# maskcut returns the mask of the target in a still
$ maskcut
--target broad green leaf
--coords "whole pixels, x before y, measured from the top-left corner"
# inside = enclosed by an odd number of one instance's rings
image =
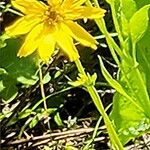
[[[136,66],[135,66],[133,61],[122,61],[121,67],[120,70],[121,74],[120,72],[119,84],[120,82],[126,92],[136,101],[136,104],[140,105],[144,111],[144,112],[146,115],[146,116],[150,117],[150,101],[146,85],[146,81],[145,74],[141,69],[140,71],[140,64],[139,64]]]
[[[131,38],[133,42],[134,43],[135,43],[141,39],[145,32],[148,26],[148,22],[149,18],[148,15],[148,11],[150,7],[150,5],[147,5],[143,7],[134,14],[130,20],[129,24],[130,30]]]
[[[150,39],[150,23],[149,21],[149,25],[147,30],[144,36],[137,44],[137,59],[139,63],[141,68],[141,72],[144,72],[145,76],[146,83],[149,94],[150,97],[150,74],[149,76],[150,70],[150,43],[149,45]]]
[[[1,49],[0,52],[0,67],[4,68],[13,78],[17,78],[22,76],[28,79],[32,79],[32,76],[35,75],[37,68],[36,62],[37,62],[36,56],[32,55],[28,57],[24,58],[21,58],[17,57],[17,53],[21,45],[21,41],[18,39],[10,39],[5,42],[7,42],[7,46]]]
[[[143,133],[150,132],[150,78],[149,74],[150,70],[150,55],[149,51],[150,49],[149,43],[150,39],[150,26],[148,26],[149,20],[149,16],[148,18],[149,13],[150,1],[148,0],[116,0],[112,1],[109,1],[112,9],[115,1],[115,9],[119,26],[124,37],[124,42],[123,53],[127,56],[128,60],[121,57],[120,61],[118,81],[114,80],[108,72],[104,66],[102,60],[100,60],[102,72],[104,76],[111,86],[115,88],[116,92],[113,99],[113,109],[111,114],[111,118],[113,121],[117,131],[119,135],[119,137],[123,144],[125,144],[130,140],[142,135]],[[137,43],[135,51],[137,55],[134,57],[138,56],[137,60],[138,64],[136,66],[133,61],[132,54],[131,56],[133,50],[131,44],[131,40],[133,45]]]
[[[37,68],[36,61],[37,63],[36,57],[32,55],[32,56],[25,58],[19,58],[17,57],[17,53],[21,45],[21,41],[18,39],[10,39],[5,41],[7,44],[6,46],[0,49],[0,68],[1,68],[7,72],[7,74],[1,74],[0,77],[1,84],[2,86],[2,83],[5,88],[2,89],[0,93],[0,97],[4,99],[4,100],[8,102],[14,99],[17,94],[17,89],[16,85],[19,83],[21,83],[27,85],[31,85],[35,84],[38,78],[35,74],[37,70]],[[2,70],[1,71],[2,73]]]
[[[99,57],[100,64],[102,72],[102,73],[109,84],[115,89],[116,89],[116,91],[122,95],[130,101],[130,103],[133,103],[134,107],[135,105],[137,109],[138,108],[142,111],[144,110],[137,104],[135,102],[132,98],[133,97],[130,97],[119,83],[114,79],[113,79],[104,66],[104,65],[100,56]]]
[[[5,75],[0,76],[0,98],[4,98],[3,99],[8,102],[4,102],[7,103],[9,103],[11,101],[17,96],[18,92],[18,88],[16,86],[16,81],[9,75],[5,74]]]
[[[129,140],[133,139],[150,130],[150,123],[149,125],[150,119],[150,111],[149,113],[150,107],[150,103],[149,98],[147,94],[147,92],[144,86],[144,82],[141,80],[141,76],[137,70],[139,68],[134,68],[132,64],[128,64],[128,62],[126,63],[123,61],[122,67],[124,67],[125,75],[122,73],[120,74],[119,83],[115,80],[113,79],[104,66],[102,61],[100,57],[99,56],[102,72],[105,78],[112,87],[116,89],[116,91],[115,95],[113,99],[113,109],[111,115],[111,119],[112,119],[114,123],[120,139],[123,144],[126,144]],[[126,78],[128,78],[128,81],[126,81]]]
[[[136,11],[137,10],[135,1],[133,0],[120,0],[121,2],[120,1],[121,5],[121,10],[125,16],[128,21],[133,15]]]
[[[131,97],[134,97],[135,102],[139,105],[141,106],[144,111],[140,111],[140,109],[138,109],[127,98],[122,95],[118,93],[116,93],[113,99],[113,108],[111,116],[111,118],[115,124],[118,133],[120,138],[123,143],[124,144],[128,142],[130,140],[143,134],[144,133],[148,132],[149,129],[150,131],[150,102],[147,91],[146,90],[146,85],[145,85],[143,80],[140,79],[144,76],[142,76],[142,72],[137,71],[138,68],[132,68],[132,66],[128,66],[124,64],[123,65],[123,66],[125,70],[125,75],[121,74],[121,77],[119,78],[119,82],[121,82],[123,87],[126,91],[126,92],[130,94]],[[128,81],[126,81],[126,78],[128,78]]]
[[[148,0],[134,0],[136,3],[138,9],[139,9],[144,6],[150,4],[150,1]]]
[[[150,131],[150,119],[148,119],[145,115],[145,114],[140,111],[131,103],[124,97],[118,93],[116,93],[113,99],[113,111],[112,111],[110,116],[112,120],[113,121],[120,139],[123,144],[126,144],[129,140],[134,139],[134,138],[139,136],[146,132]]]

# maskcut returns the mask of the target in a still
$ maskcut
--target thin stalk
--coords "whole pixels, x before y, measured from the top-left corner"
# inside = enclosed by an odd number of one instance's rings
[[[112,1],[112,3],[110,5],[112,13],[113,23],[114,21],[115,28],[118,34],[118,38],[120,42],[121,47],[123,47],[123,43],[124,43],[123,39],[119,25],[117,18],[115,7],[114,1]]]
[[[123,54],[120,48],[116,43],[113,38],[112,38],[107,30],[104,19],[102,18],[98,19],[95,19],[95,21],[98,27],[105,36],[109,47],[113,56],[114,59],[118,65],[120,64],[117,55],[118,54],[120,57],[126,57],[124,56],[123,55]],[[92,5],[90,1],[88,0],[86,1],[86,5],[92,7]],[[96,0],[94,0],[95,3],[98,8],[99,6],[96,2]],[[115,53],[117,52],[117,54]]]
[[[44,105],[45,110],[47,110],[46,98],[44,88],[43,79],[41,66],[39,64],[39,72],[40,84],[41,94],[43,99]]]
[[[106,38],[108,41],[114,48],[119,55],[122,56],[122,52],[120,48],[116,43],[112,37],[111,37],[109,32],[107,30],[104,19],[102,18],[100,19],[95,19],[95,21],[97,25],[102,32],[106,37]]]
[[[110,5],[112,13],[113,23],[114,21],[115,28],[118,34],[118,38],[120,42],[121,46],[121,48],[124,42],[123,39],[119,25],[117,18],[117,14],[116,14],[114,1],[112,1]],[[98,2],[99,1],[95,0],[94,1],[95,6],[100,7]]]
[[[69,87],[67,88],[66,88],[60,91],[58,91],[47,96],[43,99],[43,98],[36,103],[32,108],[32,111],[36,109],[43,101],[48,99],[49,98],[50,98],[59,94],[70,90],[74,88],[75,87]]]
[[[45,93],[44,89],[43,78],[41,66],[39,63],[39,71],[40,85],[41,95],[43,100],[44,106],[44,108],[47,112],[48,107],[47,106]],[[50,130],[50,124],[48,120],[48,127]]]
[[[118,65],[120,69],[121,69],[127,83],[128,87],[130,87],[130,88],[135,95],[136,97],[136,95],[133,89],[130,85],[128,78],[125,72],[123,67],[121,66],[117,56],[114,50],[115,49],[117,53],[118,53],[120,57],[126,59],[126,58],[125,54],[123,57],[123,54],[121,50],[110,35],[109,36],[109,32],[107,30],[104,19],[102,18],[100,19],[96,19],[95,21],[97,24],[99,28],[106,37],[106,40],[108,44],[108,46],[114,59]],[[115,8],[114,6],[114,2],[112,2],[111,5],[113,19],[117,33],[118,33],[118,37],[120,41],[120,43],[122,43],[123,45],[123,40],[121,36],[121,31],[120,31],[118,22],[116,18]],[[128,96],[127,95],[127,99],[128,99],[138,108],[143,112],[143,110],[140,106],[139,107],[133,99]],[[135,50],[133,50],[133,57],[134,59],[133,58],[135,65],[136,63]],[[99,7],[99,6],[96,2],[98,1],[96,0],[94,0],[96,6]],[[88,5],[91,6],[90,0],[89,2],[88,0]],[[134,45],[133,48],[134,49],[135,49]]]
[[[107,128],[108,133],[110,138],[110,140],[115,148],[117,150],[123,150],[123,147],[121,143],[113,126],[107,114],[108,113],[106,113],[101,100],[99,95],[98,94],[98,93],[94,86],[92,85],[88,85],[90,86],[86,86],[87,90],[89,93],[94,103],[98,110],[101,114],[104,120],[105,124]],[[75,63],[79,72],[80,73],[84,75],[86,75],[86,74],[82,65],[79,59],[75,61]]]

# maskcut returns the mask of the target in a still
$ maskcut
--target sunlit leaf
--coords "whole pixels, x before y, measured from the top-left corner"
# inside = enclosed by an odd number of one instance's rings
[[[131,37],[133,42],[135,43],[141,39],[145,32],[148,26],[148,22],[149,18],[148,15],[148,11],[150,7],[150,5],[147,5],[143,7],[134,14],[131,19],[129,24],[130,28]]]

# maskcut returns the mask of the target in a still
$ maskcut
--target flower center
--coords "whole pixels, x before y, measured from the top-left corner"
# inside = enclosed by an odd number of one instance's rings
[[[47,9],[44,15],[44,22],[49,25],[56,25],[57,22],[58,24],[58,22],[63,20],[63,16],[64,15],[60,14],[61,13],[57,11],[51,7],[49,7],[48,10]]]

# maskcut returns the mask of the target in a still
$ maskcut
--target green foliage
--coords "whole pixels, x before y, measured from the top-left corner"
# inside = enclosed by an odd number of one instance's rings
[[[141,39],[146,30],[148,26],[148,19],[149,21],[148,13],[150,6],[150,5],[147,5],[143,7],[136,12],[134,14],[130,20],[129,25],[130,32],[131,36],[132,42],[135,43]]]
[[[21,59],[17,57],[17,53],[21,45],[21,41],[18,39],[10,39],[5,41],[6,44],[7,45],[0,49],[0,65],[1,69],[0,78],[0,97],[4,99],[4,100],[8,102],[12,100],[16,97],[17,93],[18,90],[16,85],[20,83],[27,87],[33,85],[37,82],[38,78],[37,74],[36,76],[37,66],[37,60],[32,58],[34,57],[32,56],[25,58],[23,58]]]
[[[120,6],[122,6],[121,12],[122,10],[122,15],[124,15],[125,16],[127,20],[131,20],[130,19],[136,11],[136,4],[134,0],[120,0]]]
[[[120,41],[122,48],[121,46],[122,51],[119,56],[120,57],[120,61],[118,65],[119,69],[117,81],[113,79],[104,66],[102,61],[100,57],[100,62],[103,75],[111,86],[116,89],[116,92],[113,99],[113,109],[111,113],[111,118],[113,121],[119,136],[119,137],[123,144],[125,144],[130,140],[141,135],[146,132],[150,131],[150,102],[149,85],[150,81],[149,74],[149,63],[150,65],[149,52],[150,48],[148,43],[149,39],[149,28],[150,30],[148,13],[149,11],[150,5],[145,5],[149,1],[135,3],[136,1],[131,0],[119,1],[115,1],[115,10],[111,10],[117,14],[117,18],[113,21],[119,23],[114,25],[116,25],[116,29],[118,28],[122,32],[118,32],[118,36],[122,37],[123,41]],[[112,46],[115,50],[116,47],[113,44]],[[110,5],[114,5],[111,2]]]
[[[96,20],[98,26],[104,35],[101,36],[106,39],[111,52],[119,68],[116,80],[112,77],[103,64],[102,57],[99,57],[101,68],[101,72],[107,81],[116,91],[113,98],[113,107],[110,116],[112,123],[110,120],[104,108],[95,86],[98,74],[94,72],[93,66],[86,66],[93,74],[86,73],[79,59],[75,63],[78,69],[79,73],[76,81],[72,81],[70,78],[76,78],[76,72],[70,70],[66,67],[70,77],[66,75],[64,69],[57,69],[50,75],[47,63],[41,67],[37,66],[38,61],[35,53],[25,58],[18,58],[17,53],[23,42],[19,39],[9,39],[8,35],[3,34],[0,38],[0,97],[3,101],[4,106],[0,115],[0,120],[8,120],[6,126],[14,125],[19,122],[21,127],[20,132],[18,137],[21,138],[22,135],[26,128],[33,129],[39,122],[43,125],[47,124],[49,128],[49,121],[53,115],[54,124],[61,128],[65,125],[68,128],[74,128],[77,123],[77,116],[69,116],[67,120],[62,120],[60,112],[59,112],[65,103],[64,101],[63,92],[67,92],[74,87],[80,87],[84,87],[91,97],[98,110],[102,116],[96,126],[92,139],[90,139],[84,149],[90,149],[95,137],[97,136],[97,132],[100,122],[103,117],[112,145],[111,149],[122,150],[124,145],[129,141],[150,131],[150,78],[149,74],[150,70],[150,31],[149,11],[150,5],[149,0],[105,0],[111,5],[113,19],[116,31],[115,36],[118,35],[119,44],[111,37],[111,33],[107,31],[104,19]],[[24,101],[28,101],[25,106],[13,115],[14,109],[19,104],[15,104],[13,109],[10,102],[15,103],[21,99],[14,99],[20,94],[19,90],[30,87],[36,84],[39,79],[38,74],[39,72],[40,80],[35,89],[38,93],[37,97],[32,97],[33,93]],[[92,57],[93,57],[90,49],[84,50],[82,46],[80,54],[84,55],[83,62],[91,61]],[[77,148],[70,144],[66,144],[63,149],[70,150],[76,150]],[[50,82],[54,83],[54,88],[50,89]],[[67,88],[66,83],[68,83],[73,86]],[[92,5],[90,1],[87,1],[87,5]],[[48,145],[43,149],[51,149]],[[68,99],[70,95],[75,95],[71,93],[72,94],[66,94]],[[98,5],[98,1],[95,0],[94,3]],[[100,37],[98,32],[96,38]],[[62,80],[63,77],[68,80]],[[12,10],[16,14],[20,14]],[[5,10],[10,11],[9,8]],[[43,106],[43,101],[44,103],[44,109]]]
[[[50,108],[46,110],[44,109],[37,109],[35,112],[35,113],[34,117],[28,119],[31,120],[29,124],[30,129],[31,128],[35,127],[37,123],[41,120],[45,118],[47,119],[48,116],[56,110],[57,109]]]
[[[146,105],[144,106],[141,105],[146,102],[144,102],[145,99],[143,99],[142,98],[143,102],[140,101],[141,99],[136,99],[138,98],[137,94],[136,97],[133,89],[132,91],[129,87],[127,87],[126,79],[125,81],[121,81],[119,80],[120,83],[119,83],[112,78],[105,68],[103,64],[101,58],[100,61],[102,72],[104,76],[111,86],[116,89],[117,92],[114,97],[113,107],[113,111],[111,115],[111,118],[114,120],[116,128],[119,134],[119,136],[121,140],[123,143],[124,144],[129,140],[135,137],[140,135],[145,132],[150,128],[149,116],[149,102],[147,103],[148,109],[147,109]],[[134,88],[135,86],[137,91],[136,95],[139,91],[139,96],[143,96],[140,88],[141,88],[138,84],[134,84]],[[132,76],[127,80],[132,83],[127,84],[129,85],[127,86],[133,86],[133,82],[130,81],[133,79],[133,73]],[[135,72],[133,72],[134,74],[135,76]],[[138,83],[137,80],[136,83]],[[121,83],[122,85],[122,86],[120,85]]]
[[[137,44],[137,59],[140,64],[141,64],[140,68],[141,66],[141,71],[145,73],[145,78],[146,86],[149,94],[150,96],[150,78],[149,74],[150,70],[150,60],[149,62],[150,58],[149,60],[150,56],[150,43],[149,45],[150,37],[150,21],[149,24],[147,31],[144,36]]]

